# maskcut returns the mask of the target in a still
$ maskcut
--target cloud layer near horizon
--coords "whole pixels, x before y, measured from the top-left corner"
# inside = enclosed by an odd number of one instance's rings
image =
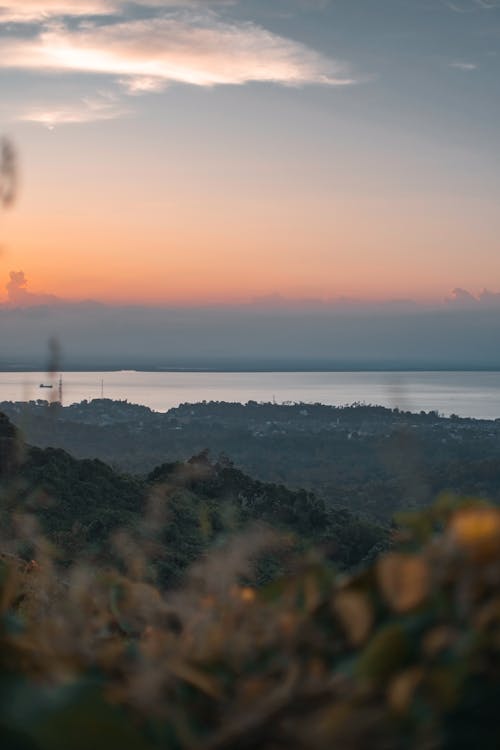
[[[162,305],[128,304],[107,304],[94,300],[85,300],[84,304],[90,309],[93,305],[99,308],[149,310],[186,309],[184,310],[203,308],[224,310],[235,309],[239,310],[253,308],[257,310],[300,312],[315,310],[354,312],[378,311],[382,313],[393,312],[397,309],[409,312],[424,312],[440,310],[465,310],[495,308],[500,312],[500,292],[495,292],[485,288],[476,295],[463,288],[454,288],[449,296],[440,301],[423,303],[410,299],[363,300],[354,298],[341,297],[325,299],[318,298],[300,299],[293,299],[283,296],[278,293],[256,297],[247,302],[192,305],[167,304]],[[9,279],[5,286],[7,295],[3,302],[0,298],[0,311],[17,309],[21,310],[34,307],[49,306],[81,307],[82,302],[68,299],[44,292],[32,292],[29,288],[28,280],[23,270],[9,272]]]
[[[332,308],[301,310],[261,309],[255,306],[170,309],[136,307],[109,307],[89,303],[77,305],[49,305],[19,309],[0,307],[0,368],[19,367],[44,368],[47,357],[47,341],[55,337],[61,345],[63,368],[118,369],[177,367],[216,368],[230,366],[240,368],[321,368],[326,367],[382,369],[500,368],[500,310],[496,308],[421,310],[357,310]]]
[[[55,336],[62,346],[65,367],[125,368],[190,367],[287,367],[438,368],[500,368],[500,293],[484,291],[476,297],[462,289],[454,290],[452,298],[440,304],[424,305],[409,301],[370,303],[353,300],[330,300],[291,301],[277,296],[243,304],[184,307],[109,306],[90,301],[78,303],[66,301],[50,295],[30,292],[24,271],[12,271],[6,287],[8,296],[5,304],[0,304],[0,367],[20,366],[43,368],[48,340]]]

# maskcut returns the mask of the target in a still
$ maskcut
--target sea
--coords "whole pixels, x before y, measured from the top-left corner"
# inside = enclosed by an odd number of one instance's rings
[[[355,403],[384,406],[412,411],[436,411],[444,416],[455,415],[483,419],[500,419],[500,372],[298,372],[164,372],[117,371],[113,372],[66,372],[53,376],[40,372],[0,372],[0,401],[60,400],[60,383],[63,405],[104,397],[147,406],[156,411],[164,412],[183,403],[195,403],[205,401],[220,401],[244,403],[248,401],[284,403],[318,403],[341,406]],[[53,388],[40,388],[42,384]]]

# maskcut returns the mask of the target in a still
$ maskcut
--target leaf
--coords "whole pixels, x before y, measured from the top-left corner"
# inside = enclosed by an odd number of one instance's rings
[[[474,625],[479,630],[484,630],[497,628],[500,623],[500,598],[496,597],[480,608],[474,618]]]
[[[1,561],[0,564],[0,613],[4,613],[12,607],[13,603],[22,589],[22,576],[18,565]]]
[[[318,580],[316,576],[312,574],[306,576],[304,583],[304,603],[306,612],[311,613],[317,608],[321,600],[321,594]]]
[[[388,690],[388,701],[391,708],[398,713],[406,713],[411,705],[415,692],[422,680],[423,676],[423,670],[419,667],[412,667],[402,672],[395,677],[390,684]]]
[[[383,680],[404,666],[410,652],[410,646],[408,639],[400,625],[394,624],[386,627],[374,635],[360,655],[356,667],[356,671],[360,676],[368,679]]]
[[[428,595],[430,586],[430,578],[428,566],[424,559],[416,555],[407,555],[396,553],[389,553],[378,560],[376,567],[376,574],[379,587],[384,598],[391,608],[398,613],[405,613],[421,605]]]
[[[449,525],[449,532],[456,545],[463,550],[466,554],[477,562],[487,562],[500,556],[500,511],[495,508],[485,507],[464,508],[453,515]]]
[[[368,637],[371,631],[373,625],[374,617],[373,609],[367,595],[363,593],[350,590],[345,590],[338,593],[335,597],[333,605],[334,610],[337,615],[351,645],[356,646],[362,645]]]
[[[184,682],[191,685],[207,695],[217,700],[222,699],[222,692],[215,679],[204,672],[186,663],[170,663],[168,668],[171,673]]]
[[[438,626],[426,633],[422,640],[422,652],[425,657],[430,658],[435,657],[442,652],[446,650],[456,641],[457,635],[455,631],[450,627],[444,625]]]

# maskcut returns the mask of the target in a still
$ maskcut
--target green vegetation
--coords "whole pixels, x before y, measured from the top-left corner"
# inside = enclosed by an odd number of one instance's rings
[[[500,511],[480,501],[459,502],[444,498],[432,508],[400,518],[389,550],[383,550],[387,536],[344,511],[333,512],[312,494],[253,481],[222,458],[213,465],[205,452],[186,463],[164,464],[142,479],[118,474],[100,461],[77,461],[61,450],[27,449],[8,420],[0,417],[2,539],[0,559],[0,735],[2,750],[127,750],[273,750],[280,748],[317,750],[370,748],[374,750],[496,748],[500,745],[497,710],[500,688]],[[364,557],[366,562],[349,571],[345,568]]]
[[[0,405],[22,430],[31,445],[63,447],[79,458],[99,458],[122,472],[146,473],[165,461],[183,461],[209,447],[214,456],[224,453],[245,473],[263,482],[307,489],[332,508],[342,507],[377,524],[389,525],[397,511],[427,507],[442,492],[483,497],[500,503],[500,422],[441,417],[435,412],[415,414],[383,408],[358,405],[339,408],[321,405],[299,404],[295,405],[206,403],[184,405],[165,414],[155,413],[144,407],[104,399],[55,409],[41,403]]]
[[[6,556],[0,564],[0,730],[3,748],[50,750],[70,748],[218,749],[331,748],[497,748],[500,738],[496,712],[500,687],[498,664],[500,653],[500,512],[494,508],[471,506],[460,509],[442,507],[409,520],[397,547],[354,576],[336,575],[324,560],[304,556],[293,574],[256,590],[238,582],[258,544],[255,537],[241,536],[230,548],[213,554],[192,573],[182,590],[165,594],[142,580],[138,567],[127,575],[82,564],[72,566],[62,581],[39,541],[37,561],[27,565]]]
[[[179,584],[186,569],[210,547],[219,546],[232,534],[258,524],[288,538],[288,551],[269,553],[259,564],[259,580],[263,582],[286,569],[286,560],[294,549],[306,549],[312,545],[322,547],[336,565],[344,568],[356,565],[372,553],[374,546],[386,544],[387,533],[383,528],[356,517],[346,510],[328,508],[324,502],[308,492],[255,481],[237,469],[223,456],[213,464],[205,451],[186,462],[164,464],[143,478],[120,474],[98,460],[76,460],[63,450],[51,448],[26,448],[9,422],[4,419],[0,431],[18,454],[21,448],[25,455],[14,476],[6,474],[5,491],[10,500],[4,504],[7,514],[23,506],[40,525],[41,531],[58,550],[60,562],[67,566],[76,558],[85,558],[99,564],[117,563],[116,549],[108,543],[115,533],[126,531],[137,543],[146,536],[154,535],[154,551],[151,555],[150,576],[166,587]]]

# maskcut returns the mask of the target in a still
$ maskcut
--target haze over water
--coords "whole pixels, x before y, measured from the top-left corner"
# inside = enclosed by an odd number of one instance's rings
[[[193,403],[204,401],[246,402],[252,400],[259,402],[296,402],[344,405],[356,402],[414,411],[435,410],[446,416],[453,413],[463,417],[490,419],[500,418],[500,372],[281,372],[277,373],[179,372],[147,372],[121,371],[117,372],[71,372],[63,374],[63,401],[64,405],[102,397],[144,405],[158,411],[165,411],[182,403]],[[19,401],[58,398],[57,379],[52,390],[39,388],[41,383],[49,384],[47,373],[38,372],[18,373],[0,373],[0,401]]]

